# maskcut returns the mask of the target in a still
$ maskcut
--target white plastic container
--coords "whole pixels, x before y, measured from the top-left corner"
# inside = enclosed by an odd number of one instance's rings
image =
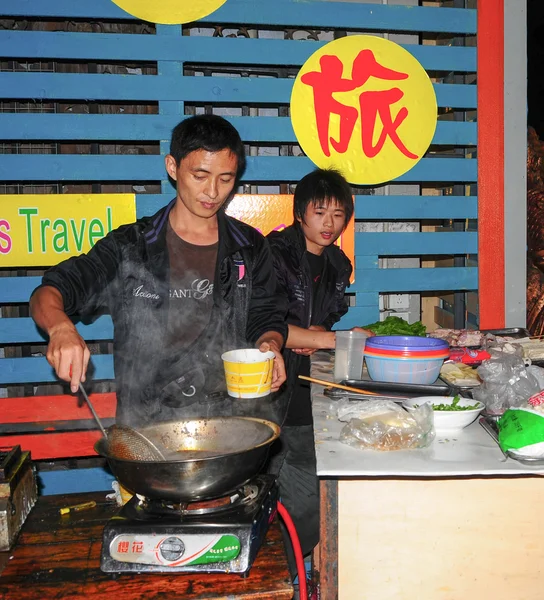
[[[335,337],[335,352],[334,375],[334,381],[339,382],[348,379],[361,379],[363,365],[365,344],[368,336],[362,332],[352,331],[337,331]]]

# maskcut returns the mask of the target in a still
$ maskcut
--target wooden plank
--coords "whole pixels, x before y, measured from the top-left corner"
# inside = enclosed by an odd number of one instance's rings
[[[27,358],[4,358],[0,359],[0,385],[9,385],[27,383],[36,383],[59,382],[52,368],[48,363],[45,357],[29,357]],[[113,360],[112,355],[92,355],[91,360],[92,370],[92,377],[95,381],[114,379]]]
[[[338,481],[321,479],[320,484],[320,533],[318,570],[320,597],[326,600],[336,600],[338,596]]]
[[[272,6],[256,4],[253,0],[231,0],[232,4],[228,8],[224,5],[215,12],[201,20],[201,22],[220,23],[239,23],[242,16],[249,23],[262,24],[273,23],[277,26],[290,25],[302,25],[329,28],[334,27],[349,28],[355,23],[363,23],[365,30],[371,31],[396,30],[404,32],[415,31],[470,33],[476,33],[476,10],[447,8],[443,12],[434,8],[392,5],[387,6],[376,3],[365,5],[342,2],[310,2],[311,8],[307,2],[301,4],[294,0],[276,0]]]
[[[387,269],[365,268],[361,269],[356,267],[356,280],[354,285],[350,288],[350,292],[364,291],[368,292],[403,291],[438,291],[464,289],[476,290],[478,286],[477,279],[477,267],[472,267],[451,269],[447,268],[431,269]],[[13,302],[26,302],[36,283],[31,277],[22,277],[20,278],[4,278],[4,280],[14,280],[13,289],[8,292],[4,287],[11,287],[11,283],[6,281],[7,285],[0,286],[0,303]],[[8,359],[1,359],[0,364],[0,383],[2,379],[2,361]],[[454,287],[458,282],[460,287]],[[366,285],[373,285],[367,289]],[[399,283],[394,283],[397,278]],[[392,287],[399,284],[398,288]],[[364,285],[358,282],[365,282]]]
[[[90,416],[87,418],[65,421],[57,420],[49,421],[18,423],[0,423],[0,439],[6,435],[33,434],[40,434],[44,432],[50,433],[54,432],[58,433],[72,431],[76,431],[97,430],[97,424],[94,418]],[[115,417],[102,418],[102,423],[105,428],[115,424]],[[83,415],[85,418],[86,414],[83,410]]]
[[[461,196],[457,197],[449,196],[374,196],[362,195],[355,197],[355,218],[359,220],[376,220],[380,221],[399,220],[448,219],[477,219],[477,196]],[[366,232],[360,235],[367,236]]]
[[[139,141],[169,141],[173,127],[188,116],[173,115],[83,114],[13,113],[0,113],[0,129],[4,140],[90,140]],[[244,141],[259,142],[274,142],[297,143],[290,119],[286,117],[226,117],[236,127]],[[476,131],[476,123],[439,121],[432,143],[436,145],[475,145],[477,140]]]
[[[11,552],[11,557],[0,579],[0,597],[8,598],[49,600],[55,598],[123,598],[127,600],[164,597],[181,598],[188,600],[236,598],[242,600],[286,600],[293,597],[293,589],[289,575],[282,535],[277,517],[273,521],[247,578],[227,573],[210,574],[200,573],[145,573],[123,574],[104,573],[99,569],[104,524],[119,511],[114,502],[105,503],[104,494],[76,494],[69,497],[41,497],[27,519],[18,542]],[[69,504],[79,504],[91,500],[97,503],[96,508],[59,518],[59,509]]]
[[[376,255],[358,255],[356,258],[356,265],[357,269],[375,269],[379,268],[379,257]],[[356,239],[359,234],[356,234]],[[366,232],[363,233],[366,234]]]
[[[478,253],[479,271],[480,327],[484,329],[503,328],[505,321],[505,277],[504,180],[504,1],[480,0],[478,7],[478,81],[480,85],[478,92],[478,100],[483,109],[479,112],[478,131],[478,151],[479,161],[478,176],[479,246]]]
[[[5,99],[49,99],[72,100],[82,99],[89,100],[132,101],[178,101],[181,97],[186,102],[274,104],[289,104],[294,79],[224,77],[216,76],[205,77],[158,75],[69,74],[71,73],[22,73],[0,72],[0,88]],[[470,109],[476,108],[477,94],[475,85],[451,84],[433,84],[439,107]]]
[[[356,294],[357,306],[361,307],[364,306],[370,306],[374,307],[378,303],[379,299],[379,295],[375,292],[370,293],[362,292]],[[352,290],[348,290],[348,292]]]
[[[405,292],[455,290],[476,290],[478,286],[478,268],[473,268],[430,268],[374,269],[356,269],[355,282],[351,287],[349,291],[382,292]]]
[[[35,58],[54,60],[61,59],[92,61],[105,61],[110,60],[135,62],[140,61],[180,61],[193,64],[248,64],[248,56],[252,65],[270,65],[272,56],[274,65],[300,66],[315,52],[327,43],[323,41],[208,37],[200,36],[163,36],[157,35],[66,32],[18,31],[0,30],[0,55],[4,57],[28,59]],[[433,46],[410,44],[400,44],[418,60],[425,69],[461,72],[476,72],[476,49],[471,47]]]
[[[542,564],[544,553],[541,537],[544,520],[539,502],[527,502],[520,511],[519,498],[539,498],[544,491],[544,479],[539,476],[432,479],[393,479],[341,480],[338,485],[339,599],[344,600],[492,600],[542,600]]]
[[[55,459],[63,459],[67,458],[95,456],[97,455],[93,447],[95,442],[99,440],[102,436],[101,431],[95,431],[72,432],[52,433],[8,435],[3,435],[1,439],[3,446],[11,446],[19,444],[23,451],[30,451],[32,460]]]
[[[77,395],[53,395],[12,398],[0,398],[0,423],[34,423],[54,421],[66,421],[93,418],[89,408]],[[109,418],[115,416],[117,402],[115,393],[91,393],[90,398],[94,408],[100,418]]]
[[[84,492],[94,492],[104,490],[112,491],[112,483],[115,479],[110,472],[101,467],[67,470],[39,471],[40,491],[40,495],[45,496],[60,494],[72,494]]]
[[[0,344],[42,343],[47,340],[47,336],[37,327],[32,318],[6,318],[2,319],[0,327]],[[76,328],[82,337],[87,341],[104,340],[111,340],[113,337],[113,326],[110,316],[100,316],[96,321],[90,324],[77,323]]]
[[[157,212],[161,208],[167,205],[172,200],[175,195],[175,191],[172,187],[171,193],[159,194],[142,194],[136,195],[136,215],[137,219],[146,216],[151,216]]]
[[[159,181],[165,177],[164,158],[157,155],[150,156],[134,155],[3,155],[0,165],[0,181],[24,181],[31,172],[34,181],[128,181],[132,182]],[[476,182],[477,166],[476,159],[459,160],[451,158],[424,158],[405,174],[395,180],[395,182]],[[281,181],[296,182],[316,167],[308,158],[283,156],[271,157],[264,156],[256,157],[247,158],[247,168],[242,181],[270,181],[277,182]]]
[[[253,0],[229,0],[228,6],[224,6],[198,22],[268,25],[273,22],[278,27],[302,25],[308,27],[319,27],[327,29],[334,27],[344,29],[358,23],[364,24],[365,30],[378,31],[398,30],[403,32],[414,31],[446,32],[468,34],[476,34],[476,10],[465,9],[401,6],[363,5],[346,2],[332,2],[308,1],[301,3],[296,0],[276,0],[270,6],[266,3],[257,3]],[[95,0],[91,3],[79,4],[69,0],[50,0],[46,3],[37,3],[33,0],[4,0],[2,11],[5,16],[42,17],[68,17],[82,19],[135,19],[108,0]]]
[[[11,304],[28,302],[31,294],[34,289],[41,284],[42,278],[33,276],[31,277],[3,277],[0,282],[0,304]]]
[[[467,254],[477,252],[477,245],[478,236],[476,232],[377,232],[366,232],[355,236],[355,251],[356,259],[360,255],[399,256],[408,255],[413,256],[453,254]]]
[[[409,220],[438,219],[473,219],[477,218],[477,197],[427,196],[380,196],[358,195],[355,199],[355,217],[359,220]],[[152,215],[171,201],[175,193],[173,189],[171,193],[161,194],[136,194],[136,210],[137,218]],[[0,289],[0,303],[3,293]],[[55,196],[51,195],[52,202]],[[24,301],[29,298],[26,296]]]
[[[108,499],[103,491],[97,491],[84,493],[50,495],[45,499],[40,496],[32,512],[32,518],[27,519],[17,541],[17,546],[28,546],[70,542],[74,541],[74,527],[78,528],[79,532],[78,539],[92,537],[97,539],[101,537],[103,532],[103,521],[111,518],[112,514],[116,509],[112,499]],[[73,505],[93,501],[97,504],[91,511],[84,515],[83,512],[71,512],[69,517],[57,518],[60,509],[69,505]],[[70,527],[58,527],[63,521],[70,522]],[[53,520],[55,525],[50,524]],[[54,519],[50,518],[55,515]]]
[[[449,145],[475,146],[477,142],[477,129],[476,122],[470,122],[440,121],[437,122],[437,127],[432,141],[432,145],[440,145],[442,144]]]
[[[435,322],[439,325],[439,327],[452,329],[454,326],[454,322],[453,313],[450,312],[443,309],[438,306],[434,306],[434,318]]]
[[[356,326],[362,326],[366,324],[373,323],[379,320],[380,314],[378,301],[372,306],[352,306],[349,310],[333,328],[338,330],[349,329]]]

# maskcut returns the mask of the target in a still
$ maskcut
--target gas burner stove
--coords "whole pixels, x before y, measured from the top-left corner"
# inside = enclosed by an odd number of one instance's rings
[[[256,479],[231,494],[219,498],[197,502],[187,503],[171,503],[159,500],[147,498],[137,495],[137,500],[127,509],[133,517],[139,519],[148,519],[151,517],[164,516],[177,517],[183,520],[196,515],[209,515],[219,513],[236,507],[239,505],[252,504],[259,494],[262,487]]]
[[[274,477],[270,475],[259,475],[235,492],[224,497],[201,502],[176,504],[135,496],[107,523],[104,529],[101,562],[101,570],[107,572],[229,572],[244,574],[248,572],[265,537],[270,523],[276,512],[278,493]]]

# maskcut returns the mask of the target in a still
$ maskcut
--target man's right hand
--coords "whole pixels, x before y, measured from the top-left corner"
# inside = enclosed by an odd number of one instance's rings
[[[59,378],[69,382],[72,392],[77,393],[80,383],[85,381],[87,368],[90,357],[90,353],[84,341],[77,331],[74,325],[65,312],[62,295],[54,286],[40,286],[32,295],[30,299],[30,311],[35,323],[49,335],[49,343],[46,356],[49,363],[55,370]]]
[[[80,382],[84,382],[90,357],[90,352],[85,342],[71,322],[64,322],[52,328],[49,332],[49,343],[46,356],[49,363],[54,369],[60,379],[70,382],[71,391],[74,393],[78,392]]]

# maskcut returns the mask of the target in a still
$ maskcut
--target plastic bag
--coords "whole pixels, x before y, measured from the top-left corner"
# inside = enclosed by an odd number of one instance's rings
[[[357,402],[351,402],[346,400],[339,403],[337,414],[340,421],[347,422],[340,434],[340,441],[350,446],[361,449],[390,450],[398,450],[427,447],[434,438],[433,415],[433,410],[430,404],[424,403],[417,409],[409,413],[397,404],[387,400],[373,400]]]
[[[544,368],[536,365],[531,365],[526,368],[527,372],[534,376],[538,382],[539,390],[544,390]]]
[[[538,458],[544,457],[544,414],[527,408],[508,409],[498,421],[499,435],[499,443],[503,451],[509,451],[520,456]]]
[[[493,414],[500,414],[510,407],[519,407],[525,404],[529,398],[540,390],[540,386],[536,377],[528,371],[523,358],[521,347],[508,344],[502,347],[497,345],[488,349],[491,358],[483,362],[477,370],[479,376],[483,382],[480,386],[472,391],[473,398],[482,402],[486,405],[486,412]]]

